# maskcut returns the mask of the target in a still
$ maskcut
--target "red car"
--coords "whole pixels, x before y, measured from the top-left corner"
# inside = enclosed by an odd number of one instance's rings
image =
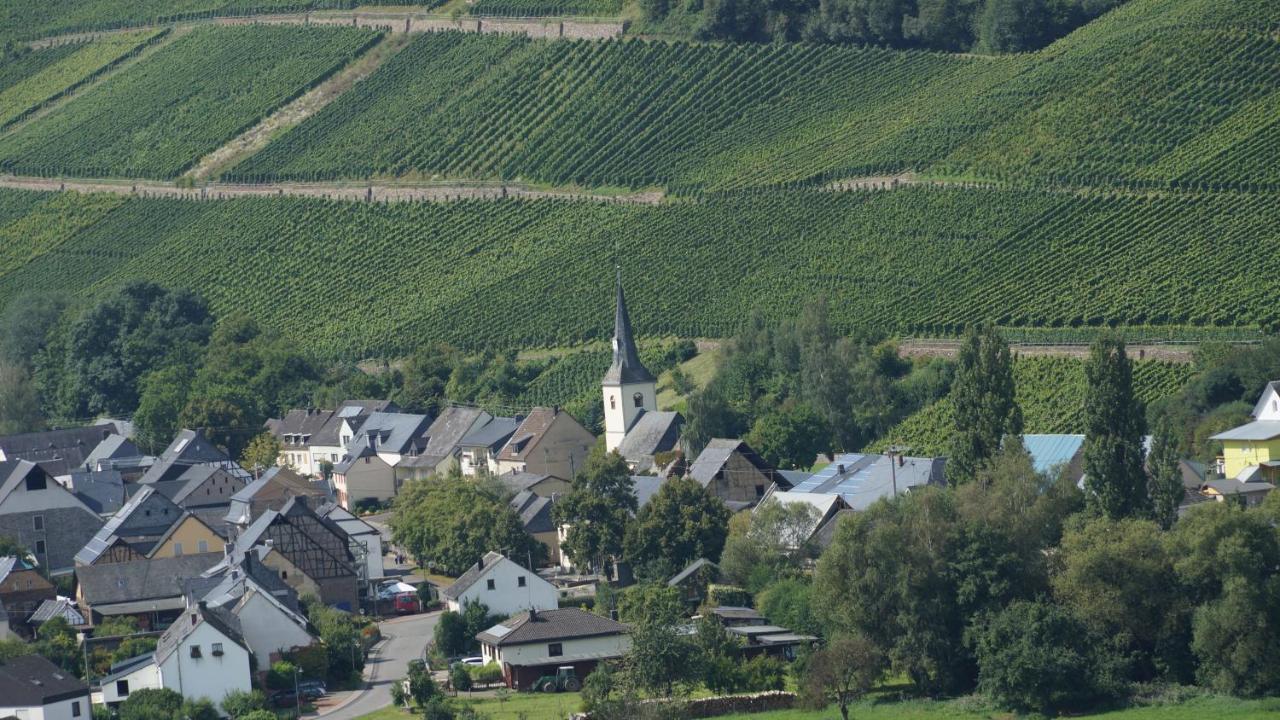
[[[396,595],[393,599],[393,608],[395,613],[400,614],[415,614],[421,611],[420,601],[416,594],[412,593],[402,593]]]

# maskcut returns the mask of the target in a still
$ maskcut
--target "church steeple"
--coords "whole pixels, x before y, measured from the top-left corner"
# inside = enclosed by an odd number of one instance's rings
[[[603,379],[603,383],[620,385],[625,384],[655,382],[655,378],[639,359],[638,352],[633,336],[619,269],[616,284],[615,330],[612,341],[613,359],[610,367]]]

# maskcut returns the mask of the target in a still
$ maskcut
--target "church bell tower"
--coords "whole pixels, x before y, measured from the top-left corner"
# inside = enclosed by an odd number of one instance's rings
[[[656,411],[656,380],[647,368],[641,363],[633,336],[619,269],[616,290],[615,329],[612,341],[612,363],[602,381],[607,450],[611,451],[618,448],[626,434],[644,413]]]

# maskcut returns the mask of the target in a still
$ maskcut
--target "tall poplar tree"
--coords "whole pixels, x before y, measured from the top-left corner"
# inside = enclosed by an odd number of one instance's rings
[[[1178,442],[1173,428],[1167,419],[1159,420],[1154,429],[1151,450],[1147,465],[1149,475],[1148,490],[1152,507],[1153,518],[1165,529],[1170,528],[1176,519],[1178,508],[1185,496],[1185,491],[1179,461]]]
[[[1085,432],[1084,467],[1088,503],[1107,517],[1113,519],[1149,516],[1151,505],[1144,468],[1143,438],[1145,423],[1142,409],[1133,392],[1132,363],[1127,356],[1124,341],[1117,337],[1104,335],[1093,343],[1085,369],[1087,386],[1084,407]]]
[[[980,327],[970,326],[959,353],[951,394],[955,423],[946,470],[948,478],[954,486],[971,481],[982,466],[999,452],[1003,438],[1007,435],[1020,435],[1023,427],[1022,413],[1017,401],[1010,348],[992,324],[988,323]]]

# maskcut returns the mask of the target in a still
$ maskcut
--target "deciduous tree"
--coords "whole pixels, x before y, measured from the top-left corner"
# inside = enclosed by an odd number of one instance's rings
[[[970,326],[959,353],[951,393],[954,409],[954,426],[946,470],[948,479],[955,486],[972,480],[985,463],[998,453],[1005,437],[1020,435],[1022,431],[1022,413],[1017,401],[1012,368],[1012,358],[1008,345],[991,324],[979,328]]]
[[[694,480],[686,478],[674,478],[666,481],[627,528],[623,554],[639,572],[649,577],[666,577],[678,571],[700,557],[718,561],[725,543],[730,514],[723,503]]]
[[[561,547],[576,565],[596,571],[603,569],[610,558],[622,556],[626,529],[638,507],[633,484],[627,464],[616,451],[605,452],[602,444],[598,444],[591,452],[583,469],[574,479],[571,491],[556,504],[554,514],[558,523],[570,525]]]
[[[1088,503],[1100,513],[1111,519],[1149,516],[1151,507],[1144,468],[1143,436],[1145,429],[1144,412],[1133,391],[1132,364],[1126,353],[1124,342],[1117,337],[1103,336],[1093,343],[1085,368],[1087,388],[1084,405],[1085,439],[1083,458]]]

